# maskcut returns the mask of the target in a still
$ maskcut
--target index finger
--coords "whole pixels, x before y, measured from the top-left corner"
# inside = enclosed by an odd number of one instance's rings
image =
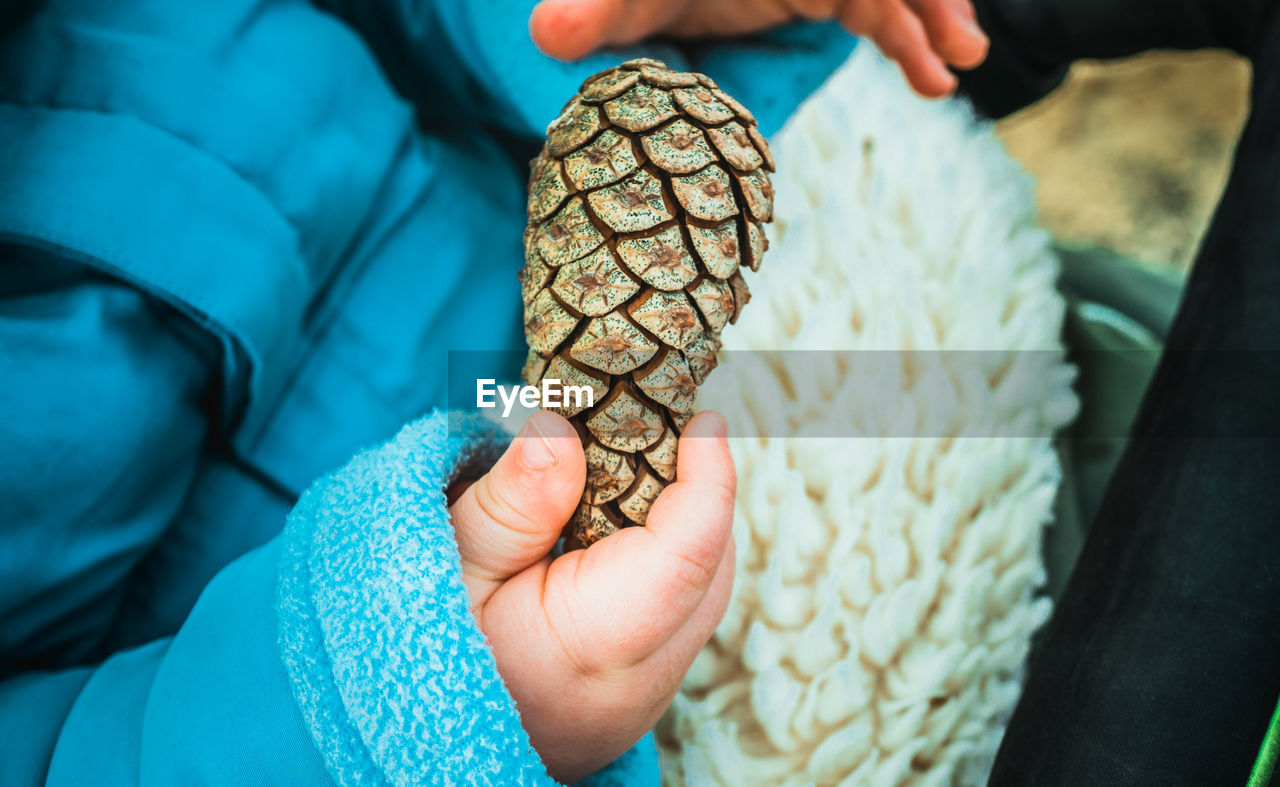
[[[597,658],[612,666],[629,667],[647,658],[687,624],[708,594],[730,545],[736,476],[726,439],[726,423],[718,413],[702,413],[689,422],[678,445],[677,481],[666,488],[654,504],[644,527],[626,528],[588,547],[562,556],[563,566],[553,566],[548,581],[563,576],[573,584],[570,596],[576,600],[578,637]]]
[[[969,69],[980,65],[987,53],[988,39],[977,23],[971,3],[967,0],[907,0],[907,4],[921,20],[933,50],[948,63],[958,68]]]
[[[688,423],[678,445],[676,482],[663,491],[650,512],[645,528],[655,537],[657,549],[673,564],[671,573],[690,587],[705,592],[719,565],[731,536],[733,507],[736,490],[736,472],[727,442],[727,424],[723,416],[713,411],[703,411]]]

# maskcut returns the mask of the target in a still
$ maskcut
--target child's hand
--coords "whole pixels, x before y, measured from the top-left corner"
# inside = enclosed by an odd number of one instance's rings
[[[796,19],[837,19],[852,33],[872,39],[885,54],[899,64],[913,88],[927,97],[940,97],[953,92],[957,82],[945,64],[961,68],[975,68],[985,57],[989,41],[977,25],[971,0],[542,0],[532,13],[530,24],[533,40],[546,54],[563,59],[576,59],[603,45],[629,44],[654,34],[682,37],[741,34],[761,30]]]
[[[553,777],[566,782],[584,777],[615,760],[650,729],[671,702],[687,669],[722,617],[730,595],[734,563],[731,529],[736,476],[725,438],[725,421],[716,413],[701,413],[690,422],[679,444],[677,481],[666,488],[653,506],[645,528],[627,528],[583,550],[572,551],[552,561],[547,556],[582,495],[586,463],[578,436],[566,419],[545,411],[536,414],[489,473],[465,490],[450,509],[476,621],[492,645],[499,670],[514,697],[533,744]]]

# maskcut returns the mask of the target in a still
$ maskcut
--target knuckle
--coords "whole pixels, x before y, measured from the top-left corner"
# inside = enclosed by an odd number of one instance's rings
[[[579,627],[581,620],[576,606],[561,590],[543,598],[544,609],[549,612],[554,608],[556,613],[547,616],[546,626],[554,646],[557,657],[571,673],[583,678],[593,679],[597,676],[608,671],[606,666],[598,662],[594,649],[584,647],[584,638]],[[548,592],[544,587],[544,594]]]
[[[737,469],[731,458],[727,464],[725,476],[725,480],[723,488],[729,499],[730,506],[736,494],[738,479]]]
[[[476,506],[485,517],[501,527],[522,535],[536,535],[541,529],[536,521],[524,512],[523,508],[510,499],[510,493],[505,491],[502,485],[494,482],[491,477],[472,486]]]
[[[884,0],[847,0],[839,4],[838,17],[841,23],[849,30],[860,35],[871,35],[881,26],[881,21],[887,16],[883,12]]]
[[[731,515],[736,503],[736,477],[731,475],[724,484],[715,484],[709,488],[708,494],[712,496],[717,504],[727,511]]]
[[[674,581],[686,591],[703,592],[708,588],[715,574],[718,552],[713,545],[694,541],[683,550],[670,552],[672,568],[671,575]]]

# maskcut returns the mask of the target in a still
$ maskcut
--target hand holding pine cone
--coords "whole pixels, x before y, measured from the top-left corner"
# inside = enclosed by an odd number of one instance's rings
[[[548,129],[544,151],[532,162],[522,284],[529,355],[523,373],[525,383],[536,386],[545,378],[594,389],[594,406],[548,407],[571,420],[583,441],[588,469],[584,497],[566,531],[570,541],[585,546],[623,527],[644,524],[654,499],[675,476],[677,439],[692,414],[696,389],[715,366],[721,329],[735,321],[750,295],[739,268],[757,270],[767,243],[760,224],[772,220],[771,155],[751,113],[704,75],[673,71],[659,61],[638,58],[589,78]]]

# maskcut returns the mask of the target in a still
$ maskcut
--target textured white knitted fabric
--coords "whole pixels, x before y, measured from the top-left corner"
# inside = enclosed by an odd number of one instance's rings
[[[816,435],[812,437],[738,437],[732,442],[739,475],[736,591],[729,611],[658,730],[667,784],[976,784],[983,781],[1016,696],[1031,634],[1048,618],[1049,602],[1034,596],[1044,574],[1038,551],[1060,475],[1049,435],[1075,415],[1076,403],[1058,340],[1064,306],[1053,286],[1058,267],[1045,233],[1034,226],[1031,186],[994,137],[962,104],[920,101],[871,47],[862,47],[776,138],[776,220],[765,265],[749,282],[755,297],[742,320],[723,335],[728,352],[700,395],[699,406],[725,411],[734,434]],[[732,350],[833,350],[895,352],[781,354],[762,384],[761,358]]]

